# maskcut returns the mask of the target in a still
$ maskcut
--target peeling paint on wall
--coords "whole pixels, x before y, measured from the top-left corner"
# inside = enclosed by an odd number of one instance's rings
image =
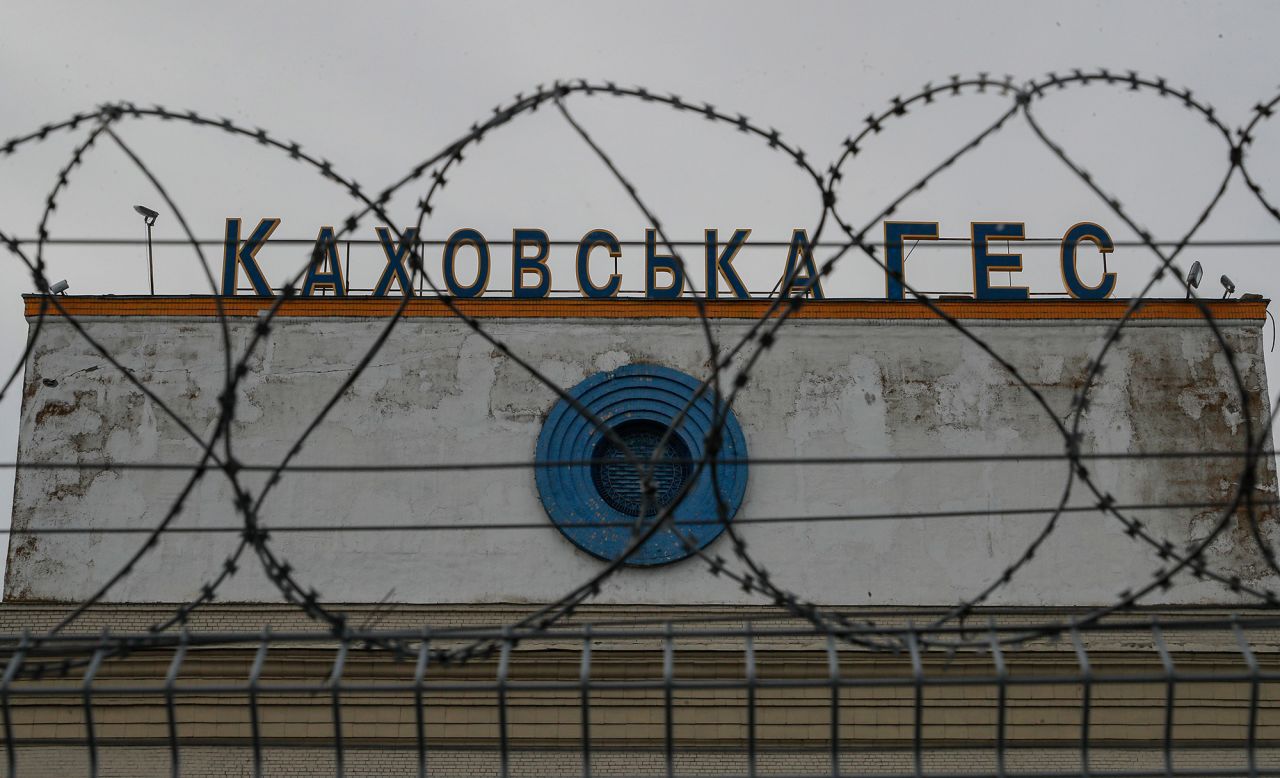
[[[1048,414],[980,349],[941,323],[803,320],[787,324],[778,347],[759,362],[735,409],[753,456],[766,458],[1062,452],[1059,430],[1109,322],[971,322],[969,326],[1025,374],[1051,407]],[[739,518],[968,510],[973,517],[742,525],[742,532],[759,559],[800,595],[835,604],[951,604],[980,590],[1037,535],[1045,517],[996,515],[1001,509],[1051,507],[1063,493],[1067,462],[1025,459],[1001,462],[777,465],[754,467]],[[445,532],[279,533],[274,548],[328,601],[378,601],[393,587],[396,600],[424,602],[536,602],[554,599],[601,564],[560,537],[538,502],[531,469],[472,471],[291,473],[263,505],[263,524],[434,523],[462,527]],[[368,370],[341,398],[297,461],[318,464],[532,462],[535,440],[556,396],[456,320],[420,318],[402,321]],[[1086,451],[1230,450],[1242,447],[1243,413],[1229,372],[1208,329],[1196,321],[1133,322],[1096,387],[1082,426]],[[24,460],[197,462],[198,446],[60,320],[46,321],[25,376],[19,455]],[[381,319],[287,318],[276,322],[241,383],[233,432],[243,462],[276,463],[386,324]],[[627,363],[657,363],[701,377],[706,371],[705,339],[696,320],[491,320],[486,328],[564,386]],[[219,325],[213,320],[102,318],[83,324],[200,435],[212,432],[223,379]],[[992,603],[1046,606],[1111,602],[1119,591],[1143,583],[1160,561],[1107,516],[1070,513],[1030,565]],[[15,491],[14,526],[155,526],[187,476],[181,471],[20,470]],[[109,577],[141,541],[137,535],[13,535],[5,591],[9,599],[79,600]],[[1125,460],[1096,463],[1097,480],[1121,502],[1174,503],[1222,500],[1237,486],[1233,459]],[[172,601],[191,597],[239,539],[229,534],[167,534],[108,600]],[[606,584],[600,600],[621,603],[734,603],[752,600],[692,560],[657,570],[627,570]],[[1256,418],[1267,410],[1259,325],[1225,321]],[[216,472],[198,486],[176,526],[237,526],[226,482]],[[1235,525],[1214,544],[1209,560],[1248,581],[1266,577],[1247,527]],[[1140,516],[1154,532],[1180,547],[1206,535],[1213,511],[1170,509]],[[231,600],[276,600],[279,594],[250,562],[224,591]],[[1215,584],[1189,580],[1168,595],[1176,603],[1232,602]],[[720,342],[737,342],[750,323],[724,320],[712,323]],[[241,350],[251,334],[252,320],[231,320],[233,343]],[[535,524],[525,531],[465,529],[495,521]],[[1277,477],[1269,462],[1259,490],[1274,497]],[[1274,509],[1262,514],[1263,532],[1277,536]]]

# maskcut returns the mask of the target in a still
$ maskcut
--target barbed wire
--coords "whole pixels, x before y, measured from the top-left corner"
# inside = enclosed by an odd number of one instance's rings
[[[186,628],[193,615],[211,603],[248,558],[256,559],[282,599],[322,626],[340,650],[327,685],[294,689],[333,694],[336,769],[342,772],[341,702],[342,666],[348,651],[357,648],[417,663],[414,685],[394,687],[421,695],[427,665],[456,667],[495,658],[504,667],[519,642],[556,634],[658,533],[671,533],[708,571],[808,626],[792,635],[817,637],[861,651],[910,656],[916,669],[915,774],[922,768],[920,655],[969,651],[992,657],[1042,640],[1098,631],[1186,576],[1218,582],[1233,597],[1268,609],[1280,605],[1274,590],[1209,563],[1206,552],[1234,523],[1245,528],[1274,579],[1280,568],[1261,524],[1274,518],[1275,496],[1257,493],[1270,460],[1275,400],[1265,414],[1244,381],[1237,351],[1176,261],[1188,246],[1277,246],[1275,239],[1210,240],[1196,237],[1238,177],[1272,218],[1280,215],[1245,162],[1259,128],[1280,107],[1280,95],[1256,104],[1248,121],[1233,131],[1209,104],[1161,79],[1100,69],[1031,79],[955,76],[889,102],[888,108],[870,114],[825,169],[774,127],[677,96],[608,82],[558,81],[518,95],[380,191],[366,190],[327,160],[265,130],[194,112],[120,102],[81,113],[0,144],[0,157],[16,154],[55,135],[85,131],[49,192],[33,239],[0,229],[0,240],[27,269],[41,297],[23,352],[0,391],[0,399],[11,389],[51,320],[63,322],[199,449],[195,463],[104,461],[0,463],[17,471],[42,469],[175,471],[188,474],[162,519],[151,528],[104,525],[13,528],[11,535],[98,533],[147,536],[124,564],[45,633],[0,642],[7,663],[0,689],[11,775],[17,767],[8,705],[11,694],[84,694],[92,773],[97,767],[91,700],[102,664],[161,647],[177,650],[165,685],[138,687],[137,693],[168,695],[173,769],[177,775],[178,749],[173,713],[174,679],[187,648],[203,640]],[[624,549],[555,600],[538,606],[495,632],[453,631],[447,643],[432,643],[429,624],[413,634],[353,628],[343,607],[324,597],[272,543],[272,533],[471,529],[514,530],[550,526],[497,521],[473,524],[393,523],[288,526],[270,522],[264,506],[286,475],[337,470],[395,473],[570,467],[598,461],[312,464],[296,462],[309,441],[383,349],[416,297],[429,292],[472,332],[580,416],[617,448],[645,488]],[[447,294],[426,267],[422,250],[442,242],[419,238],[445,190],[476,143],[544,106],[552,106],[626,194],[681,272],[703,336],[708,369],[650,454],[633,451],[611,426]],[[1039,385],[969,323],[891,269],[868,233],[964,158],[1018,120],[1138,238],[1116,243],[1150,250],[1157,266],[1101,340],[1064,414],[1053,407]],[[788,333],[787,324],[839,262],[864,259],[901,284],[907,296],[977,349],[1037,406],[1063,440],[1062,453],[861,457],[734,458],[722,455],[724,425],[762,361]],[[732,343],[721,343],[680,249],[703,243],[671,239],[652,206],[601,141],[574,116],[569,101],[606,96],[686,113],[755,139],[791,164],[815,191],[813,227],[807,233],[816,271],[806,276],[801,261],[781,277],[763,312]],[[214,423],[202,434],[85,327],[48,284],[46,250],[49,245],[135,245],[135,240],[53,237],[50,224],[78,166],[104,137],[114,143],[162,197],[186,236],[166,243],[191,246],[217,308],[224,374]],[[174,197],[120,132],[135,120],[169,122],[228,134],[285,155],[339,188],[355,203],[332,236],[316,242],[253,323],[238,352],[210,262]],[[783,585],[738,529],[751,524],[958,518],[977,515],[1043,517],[1035,536],[982,587],[917,627],[882,626],[863,612],[820,603]],[[373,339],[276,464],[246,462],[236,453],[236,422],[246,377],[307,272],[340,243],[372,243],[350,237],[364,221],[375,218],[408,246],[409,281]],[[1087,452],[1082,447],[1091,398],[1118,344],[1158,283],[1176,280],[1208,328],[1234,388],[1233,405],[1243,429],[1240,451]],[[1036,120],[1035,106],[1068,89],[1109,87],[1143,98],[1171,100],[1209,125],[1223,139],[1227,168],[1184,234],[1158,240]],[[719,483],[721,465],[853,465],[1057,460],[1064,464],[1064,485],[1054,504],[1034,508],[957,510],[733,518]],[[1065,619],[973,627],[969,623],[996,593],[1014,583],[1068,514],[1094,513],[1116,521],[1136,546],[1154,552],[1161,564],[1144,582]],[[199,592],[141,633],[86,639],[65,633],[113,592],[167,534],[239,534],[238,542]],[[901,118],[953,100],[982,100],[996,105],[989,122],[874,213],[846,213],[838,189],[848,170]],[[1228,500],[1122,503],[1093,475],[1089,462],[1202,458],[1240,461]],[[175,527],[197,487],[212,473],[227,480],[239,526]],[[258,654],[248,686],[218,687],[219,692],[249,694],[254,718],[254,766],[263,769],[256,696],[279,690],[257,677],[268,649],[285,639],[266,631],[253,635],[222,635],[214,642],[252,647]],[[1188,544],[1176,544],[1134,513],[1190,508],[1216,511],[1210,531]],[[715,408],[702,457],[664,458],[665,446],[703,397]],[[716,515],[676,520],[674,512],[705,472],[711,481]],[[693,468],[671,501],[657,504],[653,482],[657,467],[675,463]],[[703,523],[722,527],[731,555],[700,547],[685,530]],[[402,229],[386,210],[395,197],[410,196],[421,187],[413,226]],[[84,687],[46,687],[34,682],[81,672]],[[1266,680],[1245,642],[1246,682]],[[840,770],[839,724],[832,722],[832,772]],[[751,693],[766,686],[750,668],[739,687]],[[564,689],[604,688],[586,672]],[[419,772],[425,772],[425,744],[419,703]],[[1258,775],[1251,723],[1247,775]],[[1189,677],[1167,669],[1157,679],[1173,685]],[[735,633],[750,655],[758,632]],[[1083,658],[1074,684],[1093,682]],[[996,753],[1001,776],[1006,745],[1002,728]],[[835,700],[842,685],[838,673],[825,681]],[[1088,723],[1080,744],[1088,774]],[[521,689],[506,678],[484,689]],[[664,750],[669,775],[674,761],[669,735]],[[678,687],[668,675],[659,687],[669,696]],[[1007,676],[996,673],[1002,707]],[[966,238],[946,238],[940,245],[970,245]],[[506,735],[502,735],[503,775],[508,768]],[[259,487],[248,486],[247,475],[266,476]],[[1234,621],[1217,623],[1218,630],[1240,630]],[[754,766],[755,734],[746,745]],[[673,632],[661,636],[669,656]],[[1161,627],[1146,622],[1158,644]],[[1257,716],[1256,692],[1248,715]]]

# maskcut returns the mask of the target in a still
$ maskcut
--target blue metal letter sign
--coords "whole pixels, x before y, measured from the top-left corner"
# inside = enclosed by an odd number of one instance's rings
[[[992,286],[991,272],[1019,272],[1023,269],[1021,253],[992,253],[990,242],[1024,240],[1024,224],[1016,222],[971,222],[973,298],[986,301],[1018,301],[1030,298],[1027,286]],[[489,285],[491,267],[489,243],[477,229],[458,228],[444,243],[440,266],[448,294],[461,298],[483,297]],[[622,242],[608,229],[592,229],[577,242],[574,271],[581,296],[598,299],[617,298],[623,286],[616,264],[623,254]],[[550,237],[543,229],[519,228],[512,230],[511,297],[518,299],[545,299],[553,292]],[[255,296],[275,295],[255,257],[281,222],[278,218],[262,219],[245,241],[240,238],[241,219],[226,219],[222,295],[238,294],[239,271],[243,269]],[[1104,227],[1085,221],[1071,226],[1060,242],[1063,289],[1072,299],[1101,300],[1114,294],[1117,274],[1105,271],[1096,287],[1083,283],[1077,269],[1077,249],[1082,240],[1092,242],[1102,254],[1112,253],[1115,245]],[[722,246],[716,229],[704,230],[704,275],[706,300],[722,299],[721,280],[734,299],[749,299],[751,294],[732,264],[752,232],[740,227]],[[905,282],[906,242],[941,240],[937,221],[884,221],[886,300],[905,300]],[[386,262],[370,296],[387,298],[395,285],[402,295],[413,295],[413,277],[404,260],[420,257],[419,250],[424,244],[415,228],[407,228],[396,242],[394,232],[386,226],[375,228]],[[656,229],[646,229],[644,244],[644,298],[667,301],[685,296],[690,266],[673,254],[659,253]],[[782,277],[774,292],[824,299],[822,275],[805,229],[795,229],[789,242]],[[338,297],[348,293],[332,227],[323,227],[317,241],[313,261],[306,274],[301,293],[310,297],[317,287],[332,288]],[[463,284],[457,277],[456,256],[464,246],[476,251],[477,266],[474,280]],[[600,247],[614,260],[613,272],[591,271],[592,253]],[[427,273],[415,260],[413,271]]]

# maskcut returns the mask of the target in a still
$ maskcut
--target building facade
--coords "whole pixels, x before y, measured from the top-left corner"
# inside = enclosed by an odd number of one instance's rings
[[[769,301],[707,302],[705,327],[694,300],[465,300],[413,299],[391,327],[399,300],[287,300],[262,328],[270,299],[60,297],[66,315],[41,313],[38,297],[26,300],[35,338],[24,378],[19,462],[2,616],[10,633],[63,626],[60,634],[199,634],[311,631],[299,644],[199,642],[179,673],[190,687],[167,708],[163,685],[176,645],[102,660],[127,691],[96,696],[103,769],[169,770],[170,743],[182,743],[187,775],[253,767],[253,742],[269,750],[268,774],[334,768],[334,733],[353,751],[339,756],[351,772],[414,772],[425,747],[438,772],[780,772],[913,772],[926,751],[931,768],[994,770],[996,763],[1077,770],[1083,729],[1097,769],[1147,764],[1175,737],[1187,769],[1244,759],[1241,743],[1272,743],[1280,732],[1274,691],[1252,694],[1235,631],[1196,627],[1266,604],[1277,579],[1264,554],[1275,538],[1276,467],[1268,456],[1242,478],[1252,443],[1270,412],[1261,338],[1267,302],[1150,300],[1133,315],[1122,301],[939,302],[959,328],[914,302],[809,300],[770,336]],[[25,696],[18,666],[9,717],[25,758],[43,765],[80,763],[87,712],[82,698]],[[426,674],[426,703],[404,686],[378,692],[377,678],[414,678],[413,658],[342,639],[342,629],[428,630],[438,646],[456,646],[501,624],[521,628],[520,639]],[[923,624],[962,638],[966,652],[885,650],[854,635],[911,634]],[[331,681],[340,654],[339,677],[359,680],[338,703],[284,683]],[[972,619],[1002,637],[1049,627],[1000,651],[973,650]],[[1247,639],[1258,667],[1275,665],[1269,624],[1249,622]],[[1168,702],[1165,659],[1203,680]],[[675,503],[674,522],[635,540],[655,505]],[[619,444],[670,460],[641,477]],[[728,408],[701,386],[718,358]],[[213,462],[193,479],[208,440],[219,462],[236,461],[235,479]],[[1080,672],[1128,678],[1089,694]],[[1122,619],[1135,613],[1171,624],[1165,632]],[[244,689],[284,682],[246,708]],[[249,354],[229,394],[228,360]],[[845,630],[834,646],[810,620]]]

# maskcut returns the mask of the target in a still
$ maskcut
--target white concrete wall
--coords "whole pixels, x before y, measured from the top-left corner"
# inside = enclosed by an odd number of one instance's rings
[[[806,321],[788,323],[776,348],[760,362],[736,409],[754,457],[1062,452],[1062,441],[1048,418],[985,354],[945,325],[932,322]],[[263,507],[265,525],[438,522],[460,527],[497,521],[535,523],[537,529],[277,534],[272,545],[324,599],[338,601],[546,601],[561,594],[601,566],[553,529],[538,501],[531,469],[489,471],[288,475]],[[404,321],[305,448],[299,463],[427,463],[531,460],[540,424],[556,398],[459,321],[421,318]],[[815,601],[838,604],[952,604],[996,579],[1041,528],[1043,516],[747,525],[741,532],[778,582]],[[1110,452],[1240,449],[1244,433],[1233,383],[1208,329],[1197,322],[1136,321],[1112,357],[1086,422],[1085,449]],[[195,462],[198,447],[61,321],[48,321],[27,367],[20,445],[21,459]],[[1068,471],[1065,461],[752,467],[741,517],[1044,507],[1058,500]],[[245,462],[276,463],[372,342],[384,321],[287,318],[277,322],[239,389],[234,451]],[[485,326],[562,386],[629,362],[656,362],[701,376],[708,356],[696,321],[652,320],[487,320]],[[1031,565],[993,603],[1059,605],[1102,603],[1149,580],[1160,561],[1110,518],[1090,512],[1067,515]],[[212,431],[223,378],[222,337],[214,320],[85,319],[91,333],[204,436]],[[13,526],[152,526],[160,520],[184,481],[184,472],[23,470],[17,480]],[[111,576],[141,537],[95,534],[14,536],[5,598],[79,600]],[[989,322],[970,326],[1029,376],[1062,417],[1110,322]],[[1230,495],[1237,463],[1215,459],[1098,461],[1093,472],[1120,502],[1212,501]],[[174,601],[193,597],[238,541],[236,535],[168,535],[109,596],[111,600]],[[627,570],[604,586],[601,602],[709,603],[753,601],[724,579],[711,577],[697,559],[665,567]],[[1266,412],[1265,380],[1258,323],[1225,322],[1257,414]],[[198,488],[176,526],[237,524],[224,477],[214,472]],[[1213,548],[1211,562],[1249,581],[1270,584],[1246,530],[1233,526]],[[1216,513],[1208,509],[1141,513],[1153,531],[1180,546],[1206,533]],[[250,555],[221,598],[270,601],[279,597]],[[1231,601],[1219,587],[1185,578],[1164,600],[1193,603]],[[736,342],[747,324],[725,321],[714,327],[722,343]],[[237,351],[248,338],[252,319],[233,325]],[[1269,466],[1261,489],[1275,496],[1275,473]],[[723,536],[710,549],[732,556]],[[1266,533],[1275,536],[1274,510],[1267,512]]]

